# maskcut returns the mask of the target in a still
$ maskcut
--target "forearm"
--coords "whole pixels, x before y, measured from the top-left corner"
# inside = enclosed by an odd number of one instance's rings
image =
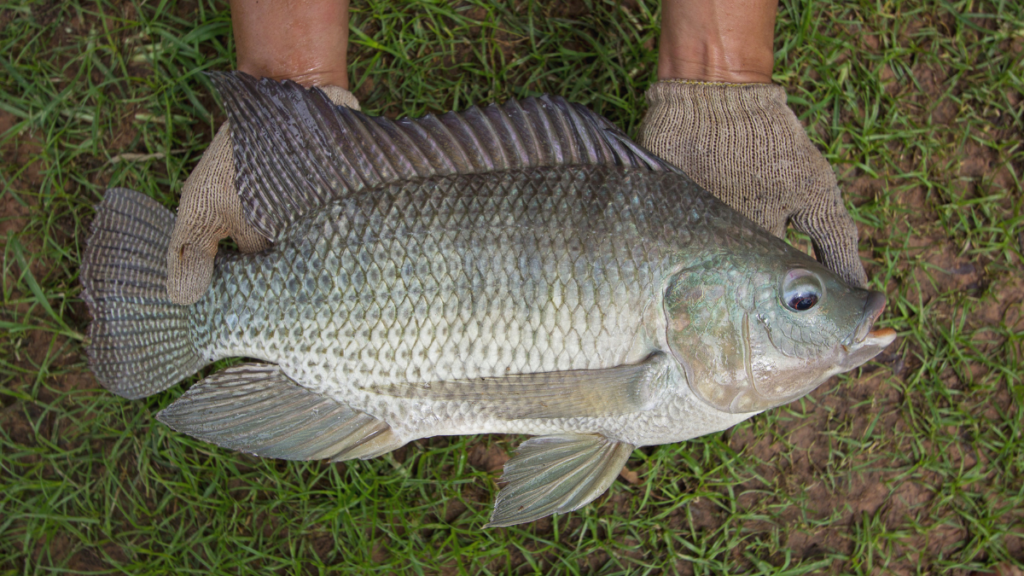
[[[347,60],[349,0],[229,0],[239,69],[254,76],[293,80],[306,86],[333,85],[348,89]]]
[[[662,8],[662,27],[659,50],[658,79],[678,79],[738,83],[770,83],[773,61],[774,29],[778,0],[664,0]]]

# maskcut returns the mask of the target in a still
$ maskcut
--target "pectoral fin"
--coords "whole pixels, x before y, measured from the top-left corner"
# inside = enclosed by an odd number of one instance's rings
[[[387,423],[305,388],[294,382],[273,365],[243,364],[225,370],[206,378],[157,415],[157,419],[178,431],[217,445],[266,457],[294,460],[331,459],[335,461],[378,456],[403,445]]]
[[[634,448],[631,444],[613,441],[599,435],[568,434],[533,438],[523,443],[514,457],[505,464],[502,481],[509,483],[499,492],[488,527],[501,527],[533,521],[555,513],[563,513],[575,510],[587,504],[606,491],[624,466]]]
[[[648,410],[657,405],[668,390],[668,359],[664,353],[654,352],[642,363],[597,370],[582,370],[510,375],[504,377],[482,378],[470,380],[390,384],[371,388],[372,392],[397,397],[473,403],[476,412],[489,412],[502,419],[531,419],[616,416]]]

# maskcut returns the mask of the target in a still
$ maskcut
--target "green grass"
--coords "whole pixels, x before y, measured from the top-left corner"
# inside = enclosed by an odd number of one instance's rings
[[[1024,8],[1018,1],[782,2],[777,30],[775,80],[788,88],[792,105],[839,175],[851,213],[861,226],[862,252],[873,285],[886,291],[890,302],[882,321],[901,337],[875,365],[827,384],[810,396],[717,435],[637,451],[629,463],[641,482],[616,481],[608,495],[577,512],[510,529],[484,530],[498,476],[470,466],[469,455],[476,444],[510,450],[519,439],[500,437],[438,438],[413,443],[391,457],[346,464],[281,462],[238,455],[169,431],[152,417],[181,393],[182,386],[144,401],[126,401],[102,390],[85,367],[82,341],[88,319],[79,295],[78,262],[93,208],[106,186],[130,186],[171,205],[222,118],[201,71],[230,69],[234,53],[226,6],[205,3],[81,3],[10,2],[0,5],[0,299],[0,575],[70,572],[187,573],[592,573],[921,574],[1018,573],[1024,566],[1024,461],[1021,408],[1024,397],[1024,195],[1020,190],[1024,167]],[[548,91],[584,103],[634,134],[645,109],[643,93],[655,75],[658,3],[584,1],[555,9],[552,3],[355,2],[350,74],[365,111],[415,115]]]

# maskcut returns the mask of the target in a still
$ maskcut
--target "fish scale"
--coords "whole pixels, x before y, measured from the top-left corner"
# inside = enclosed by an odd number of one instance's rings
[[[521,373],[597,369],[637,362],[661,344],[643,327],[652,317],[643,313],[658,297],[654,288],[669,268],[684,263],[676,256],[684,251],[665,234],[652,244],[649,228],[670,229],[672,222],[634,218],[636,196],[621,193],[624,181],[641,177],[613,167],[574,169],[561,174],[527,171],[509,175],[458,176],[390,187],[373,193],[378,197],[371,210],[360,210],[358,201],[339,204],[312,216],[309,225],[284,236],[272,253],[256,258],[223,257],[207,296],[193,307],[192,320],[204,357],[246,356],[282,365],[292,378],[336,399],[381,418],[390,418],[398,408],[381,408],[379,395],[365,392],[375,385],[473,379]],[[695,197],[664,213],[667,219],[703,208]],[[480,411],[465,425],[492,427],[491,416]],[[452,410],[445,401],[423,410]],[[652,258],[652,253],[664,252],[674,257]],[[687,239],[703,237],[690,229]]]
[[[539,435],[522,443],[506,467],[490,525],[505,526],[577,509],[607,490],[636,446],[675,442],[719,430],[807,393],[831,375],[854,368],[880,352],[896,335],[890,330],[868,331],[884,305],[884,295],[848,287],[840,278],[744,218],[586,109],[549,96],[421,120],[372,118],[335,106],[316,90],[235,74],[213,74],[231,121],[238,191],[247,220],[274,242],[263,254],[219,256],[212,284],[200,301],[185,308],[168,299],[166,256],[175,217],[151,199],[132,190],[109,189],[97,210],[81,269],[84,297],[93,316],[87,351],[99,381],[115,392],[132,399],[159,392],[219,358],[239,356],[255,359],[209,375],[156,415],[162,423],[206,441],[268,457],[294,459],[373,458],[424,436],[499,432]]]

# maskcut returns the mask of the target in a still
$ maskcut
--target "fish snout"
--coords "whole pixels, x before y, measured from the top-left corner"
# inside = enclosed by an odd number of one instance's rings
[[[863,343],[871,334],[876,338],[885,336],[891,331],[895,338],[895,332],[890,329],[883,329],[872,332],[871,329],[874,323],[880,316],[886,304],[886,298],[884,293],[877,291],[870,291],[865,301],[861,322],[858,325],[853,336],[853,343],[858,344]]]
[[[840,364],[844,371],[852,369],[866,362],[878,354],[894,341],[896,333],[892,328],[885,328],[872,330],[873,323],[879,318],[886,304],[886,299],[883,293],[876,291],[870,291],[865,301],[862,318],[854,332],[851,343],[843,346],[845,356]]]

